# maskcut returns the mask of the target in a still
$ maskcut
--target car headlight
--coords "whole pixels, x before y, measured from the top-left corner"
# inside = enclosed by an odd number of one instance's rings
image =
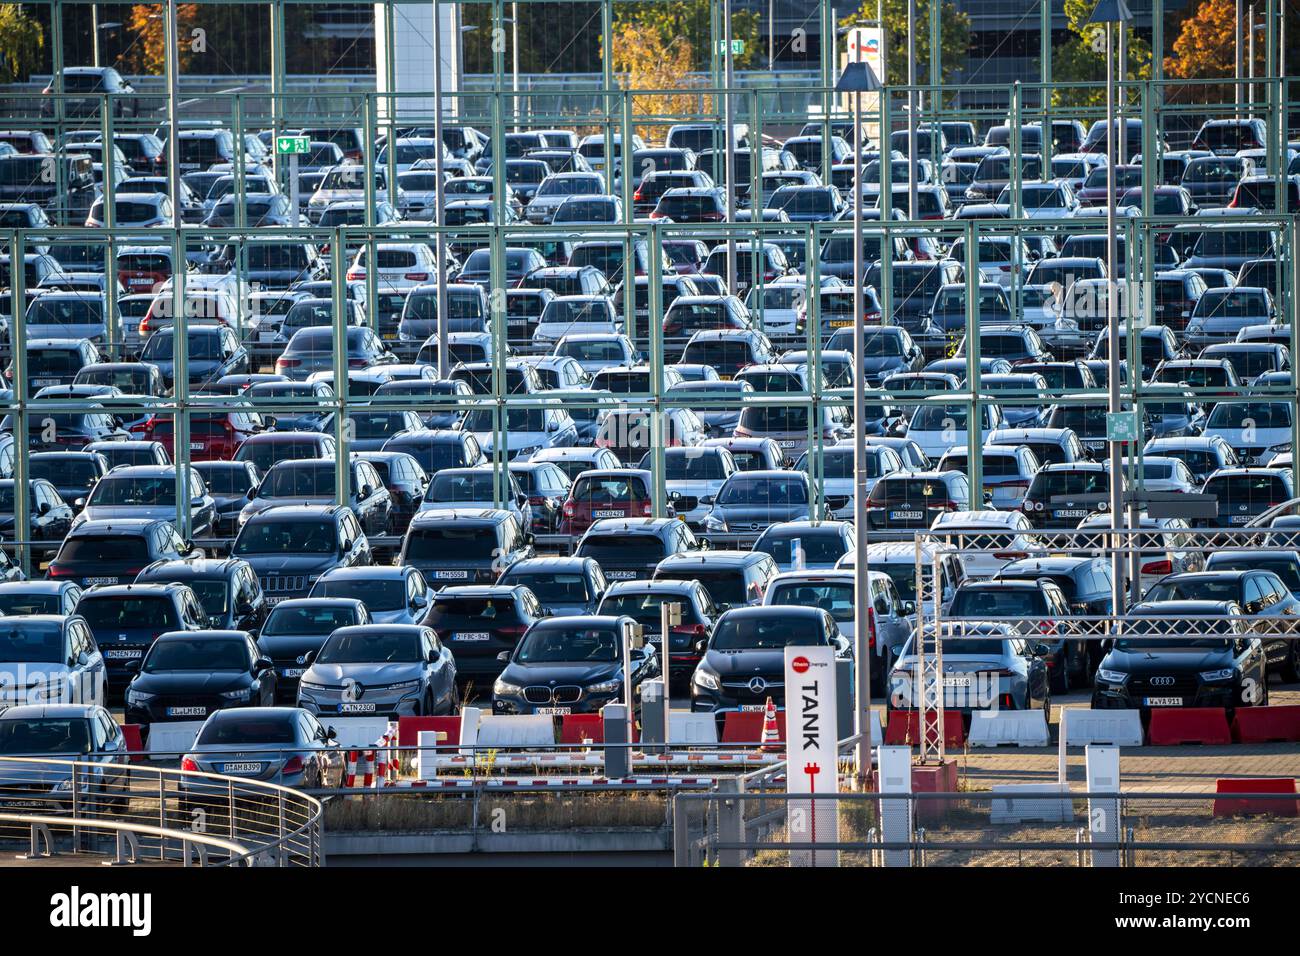
[[[325,685],[309,682],[304,680],[300,680],[298,686],[300,691],[321,692],[327,689]]]
[[[704,526],[706,530],[725,533],[728,529],[727,522],[723,518],[710,514],[704,518]]]
[[[517,696],[522,694],[522,686],[505,681],[501,679],[498,679],[494,682],[493,689],[494,696]]]
[[[617,693],[621,688],[623,682],[618,678],[600,682],[590,685],[587,689],[588,693],[593,695]]]
[[[536,445],[529,446],[526,446],[518,450],[517,454],[523,456],[530,456],[537,453],[540,449],[540,446]]]
[[[72,784],[73,782],[71,778],[58,780],[52,788],[52,792],[67,792],[72,790]]]
[[[1129,675],[1122,672],[1106,669],[1099,669],[1096,676],[1101,680],[1110,683],[1123,683],[1127,680]]]
[[[245,688],[237,690],[222,692],[219,695],[224,699],[234,701],[248,701],[251,696],[251,688]]]
[[[420,680],[410,680],[387,685],[381,689],[391,692],[404,692],[416,689],[420,686]]]
[[[694,683],[698,686],[706,690],[719,691],[721,686],[717,676],[711,672],[703,669],[697,669],[693,676]]]
[[[1268,447],[1268,451],[1273,454],[1288,453],[1292,451],[1292,442],[1286,442]]]
[[[1200,672],[1200,677],[1202,681],[1209,682],[1213,682],[1231,680],[1235,674],[1234,668],[1224,668],[1216,670]]]
[[[140,706],[148,704],[156,695],[139,691],[132,690],[128,690],[126,697],[127,703],[131,705]]]

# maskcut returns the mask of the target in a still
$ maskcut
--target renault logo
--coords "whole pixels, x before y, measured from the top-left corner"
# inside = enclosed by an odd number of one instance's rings
[[[767,689],[767,683],[764,678],[756,676],[749,681],[748,686],[749,690],[755,694],[761,694]]]
[[[1159,676],[1151,678],[1150,683],[1153,686],[1172,686],[1175,682],[1175,678],[1172,676]]]

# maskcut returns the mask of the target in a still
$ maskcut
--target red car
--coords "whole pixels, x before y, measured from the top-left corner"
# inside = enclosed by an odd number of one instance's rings
[[[653,512],[651,495],[652,477],[650,471],[637,469],[599,469],[581,472],[574,480],[567,498],[563,505],[559,529],[559,534],[577,536],[583,534],[595,521],[608,518],[650,517]]]
[[[236,452],[246,439],[266,429],[259,414],[245,410],[220,410],[191,415],[189,443],[191,461],[232,460]],[[154,416],[144,426],[144,439],[160,441],[175,461],[173,422],[171,416]]]

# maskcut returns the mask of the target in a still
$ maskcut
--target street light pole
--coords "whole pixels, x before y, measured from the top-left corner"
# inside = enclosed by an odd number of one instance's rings
[[[731,0],[724,0],[723,16],[724,74],[723,94],[724,102],[724,148],[726,221],[734,224],[736,215],[734,118],[731,93],[734,81],[734,65],[731,46],[732,30],[732,9]],[[732,232],[729,227],[726,236],[727,293],[736,294],[736,250]],[[751,163],[761,162],[761,143],[751,144]],[[754,211],[752,222],[761,222],[761,211]],[[751,197],[751,200],[761,201],[761,197]],[[760,152],[756,156],[755,149]]]
[[[867,522],[868,479],[865,434],[866,402],[863,363],[865,347],[863,279],[865,270],[863,261],[862,150],[860,142],[854,147],[853,214],[853,342],[854,364],[853,391],[854,451],[854,524],[856,535],[854,573],[854,602],[856,623],[854,631],[855,705],[856,760],[859,774],[865,776],[871,765],[871,691],[870,668],[873,651],[868,630],[870,600]],[[866,62],[858,61],[847,64],[836,86],[836,93],[853,93],[853,125],[858,132],[862,129],[861,98],[863,92],[881,92],[881,84]]]
[[[435,64],[434,89],[435,96],[434,113],[435,138],[438,144],[435,153],[435,174],[436,182],[435,205],[435,225],[441,227],[444,222],[445,187],[443,113],[443,60],[441,18],[441,2],[434,0],[433,40]],[[438,347],[438,379],[446,379],[449,375],[446,270],[446,242],[444,234],[440,227],[435,238],[435,248],[437,275],[436,304]]]
[[[1124,0],[1101,0],[1091,18],[1090,23],[1102,25],[1105,33],[1107,152],[1107,186],[1109,195],[1106,217],[1106,262],[1107,268],[1106,293],[1108,361],[1108,411],[1113,414],[1121,412],[1121,361],[1116,273],[1117,262],[1116,179],[1116,160],[1115,69],[1112,25],[1118,24],[1120,29],[1133,17]],[[1125,564],[1119,547],[1123,505],[1123,465],[1120,443],[1112,440],[1108,445],[1110,474],[1109,501],[1112,534],[1112,613],[1117,618],[1123,613],[1125,589],[1123,580]]]
[[[914,88],[916,84],[915,17],[916,0],[907,0],[908,64],[907,73],[909,87],[907,97],[908,116],[907,120],[908,184],[908,219],[917,219],[918,190],[917,175],[917,97]],[[882,143],[881,163],[890,162],[887,143]],[[932,57],[935,51],[931,50]]]

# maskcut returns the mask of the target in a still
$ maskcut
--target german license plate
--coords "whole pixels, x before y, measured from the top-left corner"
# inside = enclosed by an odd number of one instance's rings
[[[31,383],[35,386],[46,386],[59,384],[59,379],[55,378],[34,378]]]
[[[637,573],[632,570],[610,570],[605,572],[606,578],[613,579],[634,579]]]
[[[739,706],[739,710],[743,712],[761,712],[766,710],[766,704],[744,704]]]
[[[272,607],[282,601],[287,599],[288,595],[265,595],[265,600],[267,605]]]
[[[907,510],[905,511],[894,511],[890,512],[891,519],[898,520],[921,520],[923,517],[923,512],[916,510]]]
[[[116,577],[90,577],[85,579],[84,579],[87,585],[101,585],[114,584],[118,581]]]
[[[1179,697],[1147,697],[1144,702],[1147,707],[1180,707],[1183,703],[1183,698]]]
[[[536,709],[535,713],[542,715],[563,716],[572,714],[572,707],[567,707],[551,706],[549,707],[540,707]]]
[[[143,657],[143,651],[140,649],[107,649],[102,652],[102,656],[106,659],[137,659]]]
[[[627,513],[623,510],[606,509],[593,511],[593,518],[612,518],[625,517]]]
[[[490,640],[490,634],[487,632],[455,632],[452,636],[452,640],[464,642],[481,642]]]
[[[339,713],[373,713],[375,710],[375,702],[344,702],[339,705]]]
[[[796,440],[791,439],[789,440],[779,440],[779,446],[783,448],[791,448],[796,447],[798,443]]]
[[[387,332],[382,334],[381,338],[386,341],[391,341],[396,340],[397,336],[396,332]]]
[[[468,571],[464,570],[447,569],[445,570],[436,570],[435,577],[439,579],[458,579],[462,580],[468,578]]]
[[[948,687],[970,688],[971,684],[971,679],[969,675],[960,675],[958,676],[945,676],[943,679],[943,686]]]
[[[1054,511],[1054,516],[1058,518],[1083,518],[1087,516],[1088,512],[1084,509],[1061,509]]]
[[[841,328],[848,327],[852,324],[851,320],[834,320],[830,322],[830,328]]]
[[[177,717],[187,716],[190,717],[204,717],[207,713],[207,708],[202,706],[187,706],[183,707],[169,707],[165,709],[168,716]]]
[[[293,668],[282,668],[280,672],[282,677],[289,678],[296,678],[301,677],[305,669],[300,667],[295,667]]]
[[[259,762],[230,762],[223,765],[222,772],[229,775],[248,775],[261,773],[265,765]]]
[[[1248,515],[1234,515],[1229,518],[1229,524],[1246,524],[1250,516]]]
[[[191,451],[202,451],[204,446],[202,442],[197,442],[191,441],[189,445]]]

